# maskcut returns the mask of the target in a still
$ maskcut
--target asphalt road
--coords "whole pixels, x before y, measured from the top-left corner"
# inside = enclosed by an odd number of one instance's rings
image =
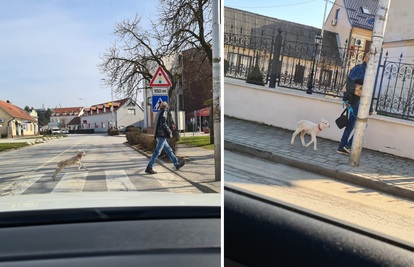
[[[370,229],[414,244],[414,202],[358,186],[353,185],[280,164],[235,153],[225,150],[224,157],[224,175],[225,183],[229,184],[295,205],[362,227]]]
[[[154,175],[149,175],[144,172],[149,160],[134,150],[124,145],[125,137],[117,137],[100,134],[91,135],[70,135],[66,138],[7,152],[0,154],[0,197],[24,194],[40,194],[72,192],[121,191],[166,192],[181,193],[203,193],[196,188],[172,172],[157,164],[153,167],[158,173]],[[82,158],[82,162],[88,169],[88,171],[81,168],[78,173],[76,165],[67,167],[59,173],[55,181],[52,180],[52,176],[57,167],[56,163],[60,161],[77,155],[77,149],[84,150],[87,155]]]

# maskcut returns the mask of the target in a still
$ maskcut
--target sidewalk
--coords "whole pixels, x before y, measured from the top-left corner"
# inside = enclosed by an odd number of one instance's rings
[[[186,157],[186,165],[178,172],[185,175],[193,181],[208,187],[218,193],[222,192],[221,191],[221,181],[215,181],[214,153],[214,150],[207,149],[196,147],[189,146],[182,144],[178,144],[177,156]]]
[[[340,143],[317,137],[317,151],[313,151],[313,143],[308,149],[302,146],[299,135],[296,137],[294,147],[290,143],[293,132],[288,130],[233,118],[225,117],[224,122],[224,149],[242,153],[262,158],[305,170],[339,180],[373,189],[379,191],[414,200],[414,160],[403,158],[366,149],[363,149],[359,167],[353,167],[348,165],[349,156],[338,154],[336,151]],[[310,141],[310,136],[306,134],[305,139],[306,143]]]
[[[166,162],[160,159],[157,160],[157,163],[161,164],[166,168],[174,172],[179,176],[186,180],[205,193],[221,193],[221,181],[215,181],[214,156],[214,150],[207,149],[189,146],[182,144],[177,144],[178,148],[176,154],[176,156],[184,157],[186,159],[186,163],[184,167],[177,171],[170,162]],[[134,149],[140,153],[150,158],[152,156],[126,143],[124,143]]]

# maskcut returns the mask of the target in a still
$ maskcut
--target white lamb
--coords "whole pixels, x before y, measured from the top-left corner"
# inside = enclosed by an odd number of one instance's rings
[[[325,119],[321,118],[320,123],[316,124],[307,120],[302,120],[298,122],[298,125],[296,130],[293,134],[292,136],[291,145],[294,145],[294,140],[296,136],[300,133],[301,133],[301,137],[302,145],[306,147],[310,147],[309,146],[313,141],[314,143],[314,150],[317,150],[317,146],[316,135],[325,128],[329,128],[330,127],[329,123]],[[310,142],[309,143],[305,145],[304,135],[307,133],[310,134],[312,138]]]
[[[77,164],[79,166],[77,171],[79,171],[82,166],[85,170],[89,170],[81,163],[81,160],[82,156],[86,156],[86,154],[84,151],[80,150],[78,150],[78,155],[65,160],[63,160],[57,163],[58,168],[56,170],[52,177],[53,177],[53,181],[54,181],[58,173],[66,167],[69,166]]]

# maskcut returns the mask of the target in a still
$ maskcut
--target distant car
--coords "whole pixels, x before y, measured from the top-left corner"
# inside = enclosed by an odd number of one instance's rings
[[[52,129],[52,133],[53,135],[56,134],[61,134],[61,133],[60,129],[56,128],[54,129]]]
[[[62,129],[60,130],[62,134],[69,134],[69,131],[66,129]]]

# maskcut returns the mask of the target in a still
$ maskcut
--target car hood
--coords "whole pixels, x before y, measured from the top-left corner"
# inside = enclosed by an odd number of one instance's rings
[[[221,206],[221,194],[187,194],[152,192],[84,192],[82,193],[61,193],[47,194],[25,195],[0,197],[0,212],[14,211],[31,210],[61,209],[78,208],[94,208],[117,207],[142,207],[155,206],[159,207],[178,206]]]

